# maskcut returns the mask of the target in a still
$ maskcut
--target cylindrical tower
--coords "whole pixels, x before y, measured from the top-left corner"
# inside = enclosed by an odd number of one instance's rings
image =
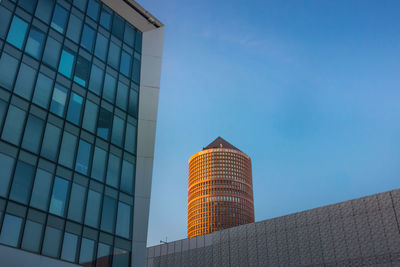
[[[200,152],[193,155],[189,160],[188,228],[188,238],[206,234],[223,229],[254,222],[254,210],[252,180],[251,162],[250,157],[220,137],[215,140]]]

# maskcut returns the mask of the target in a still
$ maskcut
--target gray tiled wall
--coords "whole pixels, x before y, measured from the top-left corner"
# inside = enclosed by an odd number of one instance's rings
[[[148,248],[148,267],[169,266],[280,266],[400,266],[400,189],[391,191],[331,205],[228,229],[190,239],[179,240],[168,244]]]

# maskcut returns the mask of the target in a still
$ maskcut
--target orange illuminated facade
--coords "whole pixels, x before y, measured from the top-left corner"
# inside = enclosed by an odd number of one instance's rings
[[[189,160],[189,183],[188,206],[188,238],[206,234],[223,229],[254,222],[254,211],[251,162],[250,157],[220,137],[219,137],[201,151],[193,155]]]

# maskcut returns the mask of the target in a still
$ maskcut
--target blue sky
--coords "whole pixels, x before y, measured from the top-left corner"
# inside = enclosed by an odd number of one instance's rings
[[[400,36],[400,1],[352,1],[302,0],[272,1],[180,1],[138,0],[142,5],[165,24],[165,37],[149,225],[148,245],[156,245],[167,236],[169,241],[186,238],[188,159],[220,135],[252,158],[253,180],[256,221],[262,220],[400,187]]]

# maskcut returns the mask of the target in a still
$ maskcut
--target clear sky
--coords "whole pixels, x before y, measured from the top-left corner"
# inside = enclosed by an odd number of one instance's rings
[[[137,0],[149,11],[165,24],[165,40],[158,117],[148,238],[148,245],[156,245],[167,236],[169,241],[187,238],[187,221],[188,159],[219,135],[249,155],[252,159],[255,213],[257,221],[351,199],[400,187],[400,0],[354,1],[347,0],[219,1]]]

